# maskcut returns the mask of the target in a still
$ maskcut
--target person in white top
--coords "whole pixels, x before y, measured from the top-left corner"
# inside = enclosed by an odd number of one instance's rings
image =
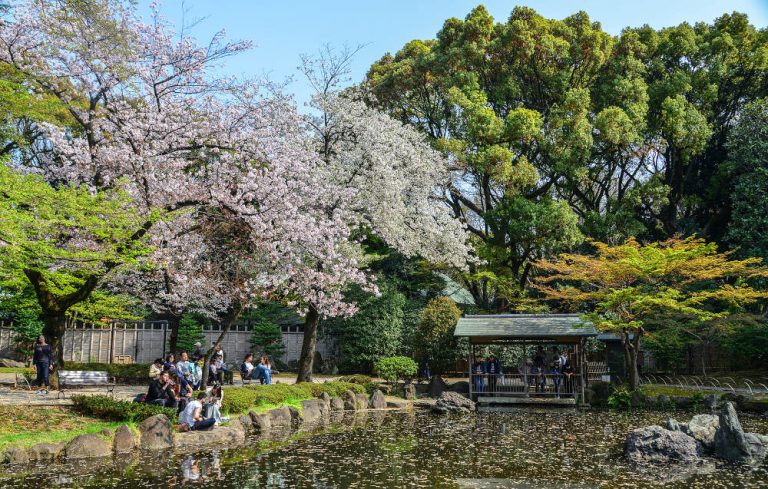
[[[202,400],[203,402],[206,397],[206,393],[200,393],[196,400],[189,402],[185,408],[181,413],[179,417],[179,422],[188,426],[190,430],[204,430],[212,428],[216,421],[214,418],[203,418],[202,414],[203,408]]]

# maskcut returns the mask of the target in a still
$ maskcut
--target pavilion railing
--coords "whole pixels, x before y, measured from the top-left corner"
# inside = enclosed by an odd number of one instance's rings
[[[580,375],[576,374],[567,375],[559,373],[543,374],[472,374],[470,380],[471,393],[475,395],[490,396],[541,397],[575,397],[580,388]]]

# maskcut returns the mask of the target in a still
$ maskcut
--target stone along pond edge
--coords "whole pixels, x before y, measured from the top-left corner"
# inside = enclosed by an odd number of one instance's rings
[[[411,401],[396,399],[387,400],[383,393],[377,390],[370,396],[348,390],[339,397],[332,397],[324,392],[318,399],[301,400],[301,409],[286,405],[261,413],[252,410],[248,413],[231,419],[225,426],[217,426],[207,431],[176,432],[169,418],[163,414],[151,416],[140,423],[136,434],[127,424],[117,427],[114,432],[106,429],[99,433],[82,434],[65,443],[41,443],[30,446],[7,446],[4,453],[0,453],[0,462],[17,465],[44,462],[68,462],[86,459],[125,456],[136,451],[175,450],[180,452],[199,449],[246,445],[249,436],[267,437],[274,432],[279,433],[306,428],[313,429],[327,425],[331,422],[333,415],[370,411],[379,412],[410,409],[414,406]]]

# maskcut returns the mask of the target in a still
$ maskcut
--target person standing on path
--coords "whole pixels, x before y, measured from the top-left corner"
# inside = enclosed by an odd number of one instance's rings
[[[48,394],[50,386],[49,378],[50,370],[53,366],[52,351],[51,346],[47,344],[44,336],[40,335],[38,338],[34,347],[33,360],[33,364],[35,365],[37,374],[36,381],[38,388],[37,394]],[[45,392],[42,388],[43,382],[45,385]]]

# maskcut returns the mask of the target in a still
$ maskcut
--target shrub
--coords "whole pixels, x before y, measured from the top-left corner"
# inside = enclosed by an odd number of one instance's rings
[[[456,360],[462,356],[461,345],[453,335],[455,327],[461,315],[461,311],[451,299],[446,297],[440,297],[431,300],[422,311],[414,340],[414,351],[419,361],[427,361],[434,373],[440,374],[455,367]]]
[[[117,421],[133,422],[138,423],[156,414],[164,414],[173,422],[176,417],[176,409],[146,404],[127,401],[116,400],[108,396],[96,395],[98,396],[72,395],[73,409],[80,413],[103,419]]]
[[[383,358],[377,362],[374,366],[376,373],[387,381],[395,384],[401,378],[413,377],[417,372],[418,368],[416,363],[412,358],[401,356]]]
[[[352,383],[355,384],[364,385],[372,382],[372,378],[370,376],[361,374],[350,375],[342,376],[337,379],[340,382]]]
[[[633,393],[627,386],[620,386],[614,390],[608,398],[608,404],[611,409],[630,410],[633,405]]]
[[[84,363],[66,362],[63,368],[65,370],[102,371],[107,371],[109,376],[115,377],[118,383],[138,385],[136,384],[147,385],[150,380],[148,376],[149,370],[149,364],[122,364],[90,363]]]
[[[328,393],[331,397],[340,397],[345,391],[350,390],[356,393],[366,393],[364,386],[359,384],[337,381],[334,382],[327,382],[319,384],[311,383],[303,383],[299,385],[309,389],[311,392],[313,397],[318,397],[324,392]]]

